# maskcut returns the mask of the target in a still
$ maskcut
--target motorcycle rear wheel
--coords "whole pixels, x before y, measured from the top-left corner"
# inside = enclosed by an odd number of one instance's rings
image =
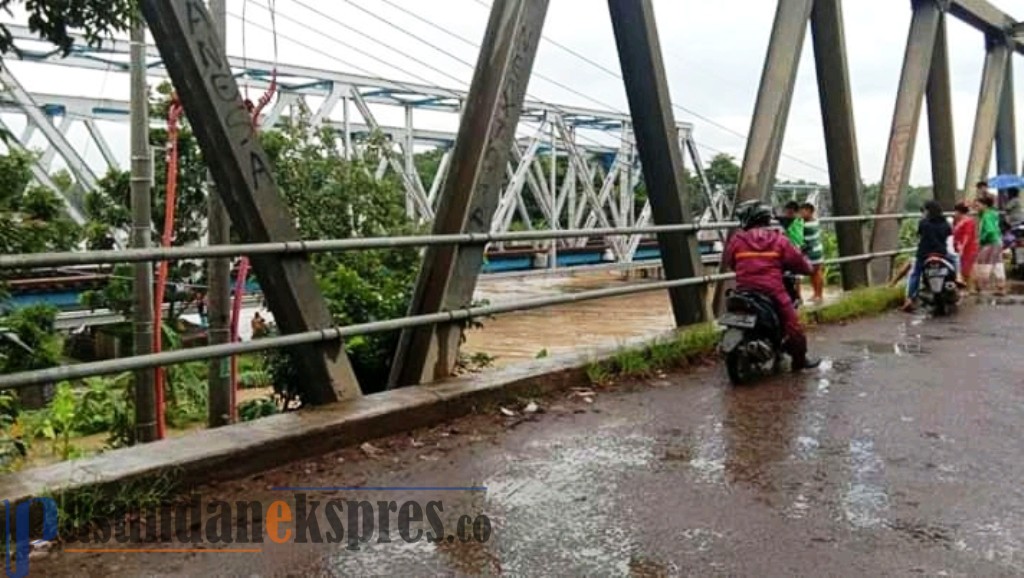
[[[749,382],[752,378],[753,371],[750,362],[745,354],[743,353],[742,348],[737,348],[726,355],[726,365],[727,371],[730,381],[733,385],[743,385]]]

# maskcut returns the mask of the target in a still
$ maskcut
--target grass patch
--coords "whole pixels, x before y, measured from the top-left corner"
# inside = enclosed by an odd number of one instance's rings
[[[591,362],[586,369],[587,378],[592,385],[599,386],[609,385],[618,379],[643,379],[659,372],[681,369],[715,352],[722,331],[714,322],[680,330],[674,338],[658,340],[646,346],[626,348],[619,351],[608,360]],[[884,286],[861,289],[847,293],[840,301],[812,310],[802,310],[799,314],[804,325],[819,325],[839,323],[883,313],[901,305],[905,296],[905,288]]]
[[[592,385],[608,385],[616,379],[627,378],[646,378],[658,372],[682,368],[713,352],[718,342],[719,331],[714,324],[710,323],[683,329],[672,338],[658,340],[646,346],[622,349],[608,360],[594,362],[587,366],[586,371],[588,379]]]
[[[878,315],[901,305],[905,298],[905,289],[901,286],[893,287],[886,286],[861,289],[847,293],[837,302],[815,309],[801,311],[801,320],[805,325],[828,324],[838,323],[869,316]]]
[[[96,528],[98,522],[115,520],[122,524],[139,523],[139,514],[171,503],[182,493],[182,486],[178,483],[179,475],[176,471],[168,471],[134,480],[101,486],[91,486],[57,495],[50,494],[45,496],[54,499],[58,508],[58,535],[63,540],[73,540]]]

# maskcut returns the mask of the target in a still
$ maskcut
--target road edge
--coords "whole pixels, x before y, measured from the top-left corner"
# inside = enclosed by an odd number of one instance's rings
[[[687,334],[707,330],[702,326],[639,337],[477,374],[470,374],[434,385],[418,386],[384,392],[329,406],[282,414],[216,429],[202,430],[177,438],[107,452],[100,455],[7,474],[0,481],[0,495],[10,506],[42,496],[73,496],[81,492],[95,493],[160,479],[173,479],[177,488],[235,479],[368,441],[449,421],[502,401],[589,385],[588,367],[611,363],[625,351],[649,352],[666,343],[685,344]],[[902,293],[895,289],[875,288],[852,293],[835,303],[812,311],[810,318],[816,324],[839,323],[884,312],[901,303]],[[674,352],[686,358],[713,351],[703,339],[696,348],[677,347]],[[822,315],[838,305],[841,310]]]

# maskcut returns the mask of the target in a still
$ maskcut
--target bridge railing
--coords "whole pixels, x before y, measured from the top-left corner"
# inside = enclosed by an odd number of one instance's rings
[[[16,389],[131,371],[227,357],[379,333],[453,322],[567,304],[691,286],[709,285],[734,278],[732,273],[715,273],[696,277],[639,283],[618,287],[589,290],[577,293],[520,300],[501,304],[459,308],[440,312],[269,337],[242,342],[206,346],[0,375],[0,389]],[[543,240],[590,237],[733,229],[739,225],[734,222],[707,223],[606,229],[589,229],[476,234],[402,236],[210,246],[194,248],[186,247],[134,249],[122,251],[98,251],[6,255],[0,256],[0,271],[21,270],[79,265],[92,265],[265,255],[288,255],[447,245],[476,245],[515,240]],[[912,213],[821,218],[823,223],[901,220],[920,216]],[[849,256],[826,260],[826,265],[894,258],[910,250],[895,250]]]

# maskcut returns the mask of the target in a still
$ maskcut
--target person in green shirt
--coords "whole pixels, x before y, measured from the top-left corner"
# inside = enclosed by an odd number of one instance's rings
[[[990,194],[977,198],[977,208],[979,215],[979,242],[980,248],[976,264],[977,274],[977,288],[983,292],[990,287],[991,278],[995,278],[997,295],[1005,294],[1006,274],[1002,256],[1002,240],[999,211],[994,208],[994,200]]]
[[[804,226],[804,222],[799,214],[800,208],[800,204],[794,201],[790,201],[784,207],[782,216],[778,217],[779,222],[789,240],[798,250],[802,251],[805,243]],[[792,297],[795,302],[802,300],[800,281],[800,277],[795,277],[792,289]]]
[[[800,206],[797,202],[791,201],[785,205],[783,216],[780,221],[784,228],[787,236],[794,246],[802,250],[805,242],[804,233],[804,221],[799,214]]]
[[[821,225],[816,216],[816,207],[810,203],[804,203],[800,208],[803,225],[803,242],[802,251],[812,266],[813,272],[811,278],[811,282],[813,290],[813,302],[818,303],[823,302],[824,282],[824,249],[821,234]]]

